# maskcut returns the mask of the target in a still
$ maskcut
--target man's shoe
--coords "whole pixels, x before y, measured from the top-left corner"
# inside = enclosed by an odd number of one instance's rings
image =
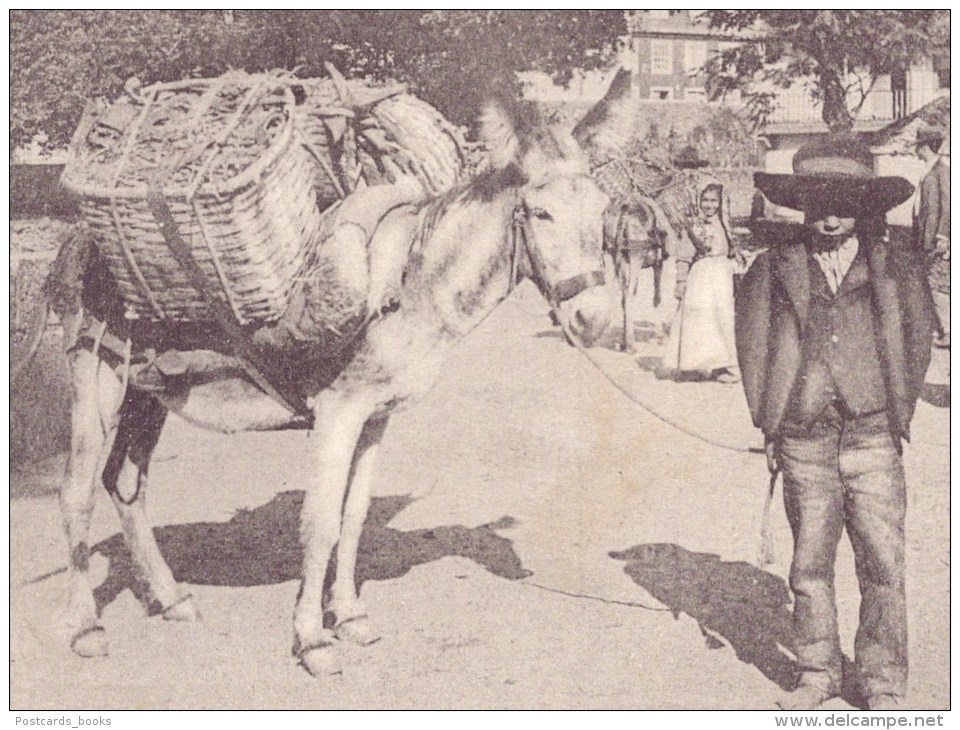
[[[810,711],[819,709],[821,705],[835,695],[813,685],[800,685],[797,689],[792,692],[786,694],[777,701],[777,704],[780,709],[788,711]]]
[[[868,697],[867,701],[867,709],[874,711],[902,711],[906,709],[903,696],[891,694],[879,694]]]

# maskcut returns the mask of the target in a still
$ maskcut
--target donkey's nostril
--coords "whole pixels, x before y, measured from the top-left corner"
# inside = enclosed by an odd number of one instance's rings
[[[610,321],[609,314],[603,307],[584,307],[576,308],[570,319],[570,326],[573,334],[584,344],[589,346],[599,338],[606,328]]]

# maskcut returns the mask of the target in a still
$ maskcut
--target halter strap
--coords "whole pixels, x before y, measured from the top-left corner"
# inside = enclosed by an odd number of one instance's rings
[[[542,265],[538,265],[535,254],[531,251],[529,243],[533,236],[529,226],[529,210],[522,200],[513,211],[512,220],[512,242],[510,292],[520,281],[520,272],[521,246],[530,265],[530,276],[547,299],[552,308],[556,310],[560,304],[573,298],[589,288],[606,284],[604,271],[599,269],[569,277],[552,286],[543,277]]]

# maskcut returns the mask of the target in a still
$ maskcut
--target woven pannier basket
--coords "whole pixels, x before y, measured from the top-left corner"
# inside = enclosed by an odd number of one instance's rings
[[[90,150],[89,140],[98,128],[98,118],[109,128],[116,113],[87,114],[74,136],[73,157],[65,169],[61,183],[78,197],[80,209],[121,292],[129,319],[208,321],[214,319],[206,298],[198,292],[171,252],[148,203],[149,185],[160,185],[180,236],[209,282],[208,294],[228,304],[239,324],[273,321],[283,314],[306,255],[320,231],[321,217],[312,188],[317,165],[305,149],[290,113],[294,99],[288,87],[268,78],[235,73],[216,79],[200,79],[153,86],[140,93],[136,104],[114,104],[113,108],[126,107],[129,124],[119,131],[115,159],[106,159]],[[231,90],[235,108],[223,101],[224,88]],[[160,159],[152,166],[143,162],[151,154]],[[210,109],[219,107],[220,114],[210,117]]]
[[[297,128],[302,131],[308,147],[317,162],[316,190],[318,205],[323,209],[361,187],[392,183],[403,177],[413,177],[419,181],[426,194],[436,196],[448,191],[462,178],[465,158],[465,143],[462,133],[432,106],[408,93],[404,85],[376,86],[362,80],[348,80],[328,66],[332,78],[287,79],[288,84],[302,92],[303,98],[294,110]]]

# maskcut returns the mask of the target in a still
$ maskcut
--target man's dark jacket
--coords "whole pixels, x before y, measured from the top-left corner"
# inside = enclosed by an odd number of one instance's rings
[[[808,247],[810,228],[792,225],[768,243],[770,250],[758,257],[740,285],[736,308],[736,340],[745,393],[754,423],[769,437],[777,437],[786,418],[802,425],[809,425],[837,396],[854,416],[887,410],[893,436],[909,439],[909,426],[928,366],[935,319],[929,289],[915,250],[890,244],[882,224],[875,219],[858,226],[859,251],[835,296]]]
[[[942,159],[938,160],[920,182],[920,194],[919,208],[914,219],[914,232],[918,244],[927,255],[931,255],[937,247],[936,237],[940,236],[949,239],[950,235],[950,171]]]

